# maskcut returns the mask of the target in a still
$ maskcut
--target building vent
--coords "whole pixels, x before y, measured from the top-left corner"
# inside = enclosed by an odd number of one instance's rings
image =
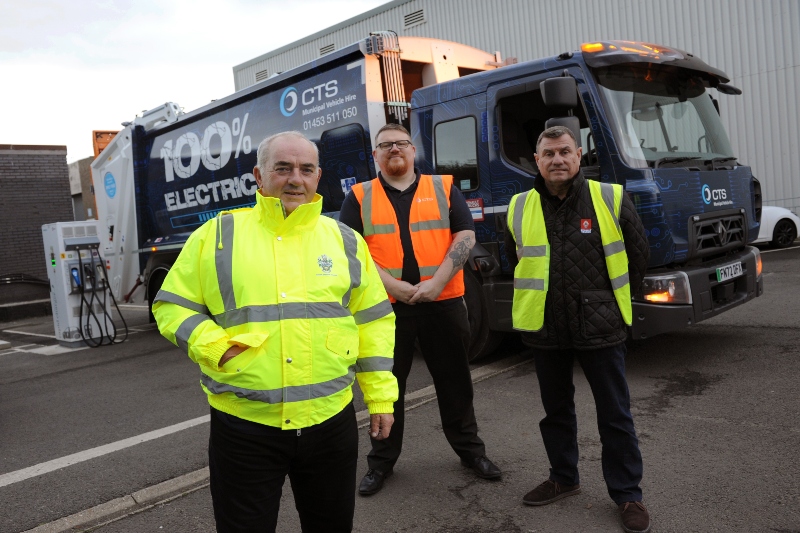
[[[269,74],[267,69],[266,69],[260,71],[256,73],[255,78],[256,82],[259,82],[269,78]]]
[[[320,56],[322,56],[332,52],[335,51],[335,46],[334,44],[330,44],[320,48]]]
[[[424,9],[422,9],[409,14],[404,16],[404,28],[409,28],[421,24],[425,22],[425,18]]]

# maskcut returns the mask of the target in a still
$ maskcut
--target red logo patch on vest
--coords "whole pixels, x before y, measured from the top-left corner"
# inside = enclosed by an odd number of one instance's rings
[[[591,233],[592,225],[592,220],[590,219],[581,219],[580,225],[581,233],[587,234]]]

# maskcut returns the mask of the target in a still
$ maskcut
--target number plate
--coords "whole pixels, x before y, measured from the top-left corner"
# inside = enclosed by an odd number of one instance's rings
[[[743,267],[741,262],[737,262],[716,269],[717,281],[722,282],[741,276],[743,273]]]

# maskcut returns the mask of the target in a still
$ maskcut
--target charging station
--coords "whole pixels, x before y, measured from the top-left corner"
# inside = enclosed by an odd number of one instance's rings
[[[98,222],[90,220],[77,222],[58,222],[42,226],[44,249],[49,282],[55,335],[61,345],[68,347],[77,347],[85,345],[92,347],[115,342],[116,330],[111,313],[113,297],[110,293],[106,268],[99,251]]]

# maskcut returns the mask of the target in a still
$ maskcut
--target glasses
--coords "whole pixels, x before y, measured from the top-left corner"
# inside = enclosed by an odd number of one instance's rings
[[[405,149],[412,145],[411,140],[398,140],[400,141],[386,142],[382,142],[377,144],[378,148],[384,151],[387,151],[391,149],[393,145],[396,145],[398,149]]]

